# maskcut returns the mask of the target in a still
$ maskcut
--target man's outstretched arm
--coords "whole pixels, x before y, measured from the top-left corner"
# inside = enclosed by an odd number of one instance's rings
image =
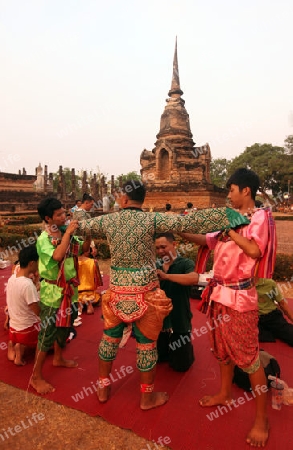
[[[160,280],[165,280],[176,283],[186,286],[190,286],[194,285],[198,283],[198,275],[196,272],[192,272],[184,274],[172,274],[166,273],[162,270],[158,269],[157,272],[158,276]]]
[[[203,246],[207,244],[206,235],[201,234],[185,233],[176,233],[185,239],[198,245],[199,245]]]

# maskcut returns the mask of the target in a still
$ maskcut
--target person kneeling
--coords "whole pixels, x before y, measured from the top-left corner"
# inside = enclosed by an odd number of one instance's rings
[[[168,361],[171,368],[176,371],[185,372],[190,368],[194,361],[194,355],[193,346],[191,340],[191,321],[192,315],[190,307],[190,297],[191,285],[198,283],[198,275],[194,270],[194,262],[177,254],[175,238],[171,232],[157,234],[155,240],[156,252],[161,261],[157,263],[157,271],[160,281],[160,287],[172,301],[173,309],[164,321],[164,330],[160,334],[157,342],[158,358],[158,362]]]
[[[36,287],[31,278],[38,270],[38,255],[35,244],[22,249],[19,254],[19,262],[20,266],[19,270],[10,277],[7,284],[6,299],[10,321],[9,328],[8,359],[12,361],[17,365],[25,365],[24,354],[27,347],[36,347],[38,338],[39,320],[39,299]]]

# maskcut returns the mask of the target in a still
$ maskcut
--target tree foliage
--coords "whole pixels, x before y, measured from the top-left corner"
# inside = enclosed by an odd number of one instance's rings
[[[290,155],[293,155],[293,135],[288,135],[284,142],[284,144],[285,152]]]
[[[62,170],[65,182],[65,189],[67,194],[70,194],[72,191],[72,173],[70,168],[66,167],[62,169]],[[75,175],[76,195],[77,199],[80,196],[81,192],[81,176],[77,175]],[[55,172],[57,173],[53,173],[53,188],[54,192],[57,192],[58,188],[59,180],[59,172]]]
[[[122,183],[124,183],[129,180],[131,179],[136,180],[141,180],[141,176],[136,171],[132,171],[125,174],[122,174],[116,177],[116,180],[119,184],[119,180],[122,180]]]
[[[238,156],[231,160],[224,159],[214,159],[211,163],[211,181],[219,187],[225,187],[226,182],[230,175],[237,169],[241,167],[246,167],[253,170],[259,175],[261,184],[260,191],[264,193],[271,189],[273,196],[277,196],[280,192],[287,192],[289,184],[293,182],[293,135],[289,135],[284,142],[284,147],[274,146],[271,144],[261,144],[257,143],[247,148]]]
[[[271,189],[274,196],[281,192],[287,191],[288,179],[293,176],[293,161],[292,156],[288,155],[283,147],[274,146],[271,144],[261,144],[258,143],[246,148],[242,154],[232,160],[228,170],[228,177],[239,167],[246,167],[255,171],[259,175],[261,184],[260,191],[264,192]]]
[[[231,162],[225,158],[220,158],[216,159],[212,159],[210,169],[211,182],[217,186],[223,188],[224,188],[226,184],[228,171],[230,166]]]

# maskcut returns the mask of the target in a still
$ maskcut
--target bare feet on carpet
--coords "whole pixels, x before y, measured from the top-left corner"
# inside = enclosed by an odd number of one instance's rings
[[[50,384],[43,379],[39,378],[35,378],[31,377],[30,382],[29,384],[35,389],[37,393],[41,394],[45,394],[50,393],[55,391],[55,388]]]
[[[27,363],[26,362],[23,358],[24,351],[24,347],[20,345],[22,344],[17,343],[16,345],[15,343],[15,355],[14,364],[19,366],[23,366]]]
[[[15,360],[15,347],[13,343],[11,342],[13,341],[9,341],[8,344],[8,350],[7,354],[8,360],[13,361]]]
[[[98,399],[100,403],[104,403],[107,402],[110,396],[111,391],[111,387],[110,386],[106,386],[102,388],[98,387],[97,394]]]
[[[74,368],[78,367],[78,363],[76,361],[72,360],[67,360],[62,358],[56,359],[55,357],[53,360],[53,366],[58,367]]]
[[[89,302],[87,306],[87,314],[90,315],[94,314],[94,308],[92,304],[92,303]]]
[[[246,439],[247,443],[254,447],[264,447],[266,443],[268,438],[269,430],[268,420],[265,418],[261,419],[256,419],[255,422]],[[202,407],[210,407],[220,405],[226,406],[227,405],[232,404],[232,398],[219,393],[213,396],[206,396],[202,398],[199,402]]]
[[[254,447],[264,447],[266,444],[268,438],[269,432],[269,426],[267,417],[262,419],[256,419],[254,424],[247,437],[246,440],[247,443]]]
[[[165,392],[151,392],[153,393],[143,394],[142,395],[140,403],[140,408],[143,410],[147,410],[163,405],[169,400],[169,395]]]
[[[208,396],[204,396],[203,398],[199,400],[199,404],[203,407],[210,407],[220,405],[228,405],[232,403],[232,397],[230,397],[223,395],[220,393],[217,394]]]

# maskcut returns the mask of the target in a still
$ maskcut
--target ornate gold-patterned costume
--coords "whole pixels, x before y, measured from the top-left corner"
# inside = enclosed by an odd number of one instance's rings
[[[130,207],[116,213],[106,215],[79,222],[79,229],[82,233],[96,236],[102,233],[106,235],[110,248],[112,263],[110,275],[110,291],[103,297],[102,305],[105,327],[99,350],[99,358],[109,361],[114,359],[122,336],[124,326],[128,322],[136,323],[134,329],[138,343],[137,350],[137,366],[142,371],[147,371],[153,368],[156,362],[156,353],[154,344],[161,329],[164,317],[169,314],[172,307],[171,302],[159,288],[156,266],[156,259],[153,238],[156,233],[168,231],[204,233],[232,227],[229,221],[231,213],[233,215],[232,220],[239,220],[234,226],[246,223],[242,216],[227,208],[211,209],[195,211],[185,216],[169,215],[162,213],[147,213],[138,208]]]

